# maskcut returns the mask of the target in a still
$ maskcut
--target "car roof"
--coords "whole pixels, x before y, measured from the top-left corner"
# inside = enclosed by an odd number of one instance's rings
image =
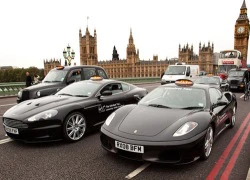
[[[76,82],[79,83],[91,82],[100,84],[115,83],[126,83],[124,82],[119,81],[112,79],[106,79],[98,80],[94,80],[88,79],[90,80],[84,80]]]
[[[79,65],[77,66],[60,66],[65,68],[62,69],[65,70],[76,69],[81,68],[97,68],[104,69],[100,66],[92,65]],[[56,70],[57,70],[57,66],[56,68],[53,69]]]
[[[249,71],[247,70],[249,69],[245,68],[234,69],[236,68],[232,69],[228,72],[233,71]]]

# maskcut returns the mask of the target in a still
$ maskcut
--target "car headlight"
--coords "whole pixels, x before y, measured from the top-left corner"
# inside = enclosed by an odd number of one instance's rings
[[[41,92],[39,91],[36,92],[37,97],[40,97],[41,96]]]
[[[20,99],[22,95],[22,90],[20,90],[17,95]]]
[[[108,127],[109,125],[115,116],[115,112],[114,112],[106,119],[105,123]]]
[[[197,127],[198,123],[194,122],[187,122],[179,128],[174,134],[173,136],[175,137],[182,136],[190,132]]]
[[[29,122],[32,122],[37,121],[41,119],[45,120],[48,119],[49,119],[57,115],[58,111],[56,110],[47,110],[49,111],[45,111],[41,113],[35,115],[29,118],[28,119]]]

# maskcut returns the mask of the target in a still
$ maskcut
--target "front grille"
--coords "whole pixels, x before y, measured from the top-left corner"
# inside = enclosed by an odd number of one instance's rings
[[[16,120],[7,118],[4,118],[3,121],[6,126],[14,128],[28,128],[28,125],[24,123],[21,121]]]
[[[230,84],[234,85],[238,85],[239,81],[237,80],[232,80],[231,79]]]
[[[25,90],[23,90],[21,99],[22,101],[30,99],[29,98],[29,91]]]
[[[118,154],[123,157],[130,159],[136,160],[140,160],[138,161],[142,160],[142,155],[143,154],[139,153],[130,152],[118,149]]]

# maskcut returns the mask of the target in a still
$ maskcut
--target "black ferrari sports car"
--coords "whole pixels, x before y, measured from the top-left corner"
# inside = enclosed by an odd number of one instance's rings
[[[30,142],[37,141],[45,141],[62,139],[63,138],[70,141],[76,141],[81,139],[90,127],[101,125],[112,112],[124,105],[129,104],[137,103],[139,99],[145,96],[147,92],[145,88],[140,88],[134,85],[114,80],[103,79],[99,77],[94,77],[90,80],[88,80],[77,82],[65,87],[54,95],[43,97],[38,99],[28,100],[16,105],[5,112],[3,116],[3,126],[8,136],[14,139]]]
[[[195,79],[194,83],[197,84],[207,84],[211,86],[216,87],[222,90],[223,91],[228,91],[229,89],[229,85],[227,81],[228,80],[224,80],[218,76],[202,76],[198,77],[197,79]]]
[[[214,141],[227,127],[234,127],[236,119],[237,100],[234,94],[228,91],[223,93],[217,88],[212,87],[208,85],[193,84],[191,80],[178,80],[174,83],[165,85],[158,87],[145,96],[138,104],[123,106],[110,115],[102,126],[100,139],[103,148],[108,151],[130,159],[164,163],[169,163],[178,164],[192,162],[199,158],[206,160],[210,155]]]

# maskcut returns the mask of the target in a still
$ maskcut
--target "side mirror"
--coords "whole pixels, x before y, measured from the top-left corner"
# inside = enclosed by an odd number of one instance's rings
[[[134,97],[138,102],[142,99],[141,98],[138,94],[135,94]]]
[[[186,76],[190,76],[190,72],[188,70],[186,73]]]
[[[69,79],[71,80],[67,81],[67,84],[70,84],[75,82],[75,80],[73,79]]]
[[[222,100],[218,100],[216,106],[223,106],[228,104],[228,101]]]

